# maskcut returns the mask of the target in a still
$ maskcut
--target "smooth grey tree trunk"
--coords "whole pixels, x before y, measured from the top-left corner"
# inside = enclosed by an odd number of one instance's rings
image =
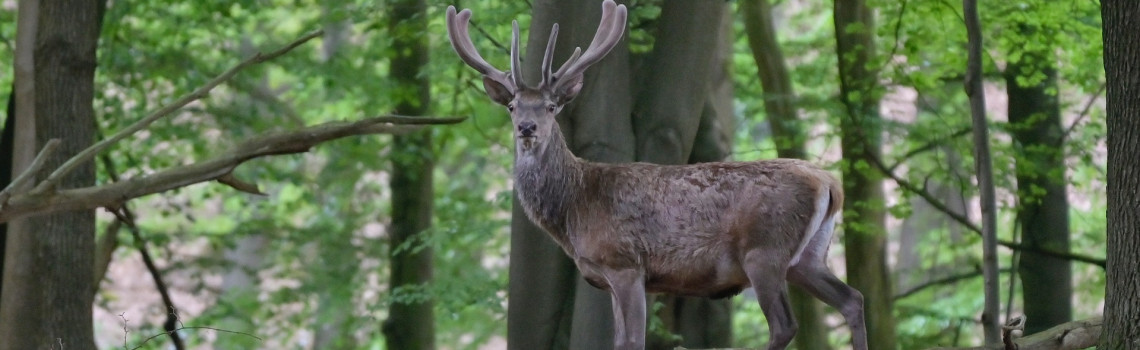
[[[1104,52],[1104,64],[1107,82],[1108,172],[1107,201],[1107,279],[1104,322],[1104,328],[1098,350],[1140,350],[1140,210],[1140,161],[1137,157],[1140,152],[1140,97],[1140,0],[1102,0],[1102,8]]]
[[[882,175],[858,164],[870,164],[870,157],[881,157],[881,123],[878,104],[882,89],[877,83],[877,72],[870,69],[875,53],[873,13],[864,0],[834,0],[834,17],[840,80],[840,99],[846,109],[846,115],[841,117],[840,130],[844,166],[842,170],[846,200],[844,208],[844,224],[843,241],[846,253],[847,277],[850,284],[864,295],[869,347],[873,349],[896,349],[895,321],[893,315],[892,286],[886,259],[885,199],[882,186]]]
[[[758,76],[762,86],[765,115],[772,131],[773,140],[779,157],[788,158],[807,159],[804,144],[806,137],[797,113],[795,93],[773,22],[771,5],[768,0],[742,0],[740,5],[750,48],[757,66]],[[796,348],[800,350],[830,350],[827,334],[828,330],[823,318],[822,303],[796,286],[789,286],[789,293],[794,314],[799,328],[794,341]]]
[[[94,345],[92,321],[94,244],[95,219],[93,210],[42,215],[11,221],[6,246],[3,279],[4,290],[0,298],[0,349],[51,349],[56,346],[71,349],[93,349]],[[27,72],[27,61],[19,62],[17,77],[17,136],[23,138],[15,142],[15,173],[21,172],[31,161],[30,157],[50,139],[59,138],[62,142],[56,154],[48,159],[46,169],[53,169],[81,150],[91,145],[94,139],[93,81],[96,64],[96,49],[105,3],[98,1],[45,1],[21,3],[20,12],[18,56],[30,49],[34,67]],[[94,181],[94,164],[89,162],[61,180],[60,187],[66,188],[93,185]],[[47,175],[41,172],[35,179],[40,180]]]
[[[662,5],[662,13],[657,21],[654,46],[638,73],[640,74],[633,121],[636,138],[637,161],[661,164],[684,164],[690,161],[701,121],[717,70],[724,69],[723,61],[717,59],[723,41],[720,33],[727,15],[724,2],[666,0]],[[731,316],[726,301],[715,301],[703,298],[686,298],[662,295],[654,298],[665,305],[659,315],[668,331],[682,336],[680,342],[650,334],[647,344],[648,349],[671,349],[678,344],[688,347],[720,347],[730,345],[731,333],[716,334],[710,331],[731,328]]]
[[[423,286],[430,283],[432,276],[432,250],[430,246],[415,250],[396,251],[398,247],[408,242],[424,242],[420,238],[430,227],[432,218],[434,154],[430,129],[393,137],[393,148],[399,151],[392,155],[392,171],[389,185],[392,196],[392,218],[389,243],[390,275],[389,283],[391,290],[407,286]],[[388,3],[388,29],[393,38],[393,56],[390,62],[389,76],[397,83],[393,93],[397,104],[394,112],[405,115],[426,115],[430,108],[430,81],[421,73],[428,64],[428,33],[427,4],[422,0],[401,0]],[[383,325],[383,331],[388,349],[415,350],[435,350],[434,304],[430,299],[422,302],[395,302],[390,305],[388,318]]]
[[[1028,246],[1066,253],[1070,249],[1069,208],[1067,196],[1064,137],[1057,91],[1057,76],[1053,55],[1046,52],[1024,52],[1020,60],[1008,62],[1005,73],[1008,99],[1008,117],[1015,148],[1017,152],[1016,171],[1018,203],[1018,218],[1022,233],[1022,243]],[[1023,306],[1026,318],[1025,334],[1033,334],[1072,320],[1072,268],[1071,261],[1023,250],[1017,266],[1022,288]],[[1025,77],[1035,73],[1043,73],[1046,79],[1036,84],[1025,87],[1017,81],[1019,77]],[[1029,29],[1022,28],[1023,33]]]

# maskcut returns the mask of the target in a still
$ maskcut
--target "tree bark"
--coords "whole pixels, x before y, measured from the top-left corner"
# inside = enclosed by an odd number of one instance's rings
[[[777,39],[776,30],[772,20],[771,4],[766,0],[745,0],[740,3],[749,45],[753,55],[762,87],[765,115],[772,131],[773,140],[779,157],[788,158],[807,159],[804,144],[806,138],[797,113],[795,93],[783,54]],[[822,335],[829,333],[823,319],[822,304],[797,286],[790,286],[789,291],[794,315],[799,327],[794,343],[799,350],[825,350],[830,349],[828,338]]]
[[[702,118],[717,69],[724,69],[723,61],[717,60],[722,41],[721,30],[727,14],[724,2],[665,0],[662,5],[662,12],[657,22],[654,46],[639,74],[640,87],[636,94],[633,124],[637,142],[636,161],[660,164],[684,164],[690,162]],[[665,305],[658,314],[667,330],[682,337],[679,341],[650,333],[646,349],[669,349],[681,344],[694,347],[727,346],[731,341],[731,333],[713,332],[731,328],[730,308],[726,301],[659,295],[654,298]]]
[[[873,39],[874,29],[873,13],[863,0],[835,0],[834,14],[840,81],[840,99],[846,108],[846,116],[842,117],[840,124],[841,145],[844,162],[842,171],[847,199],[844,208],[844,241],[846,255],[847,275],[850,284],[864,295],[869,347],[873,349],[896,349],[895,326],[889,269],[886,264],[885,200],[882,185],[882,175],[870,169],[871,158],[879,158],[881,153],[881,124],[878,106],[882,88],[877,85],[877,72],[868,68],[875,56]]]
[[[688,159],[694,143],[709,84],[709,78],[713,68],[713,55],[708,53],[715,51],[724,6],[723,2],[667,0],[663,3],[653,50],[640,73],[644,76],[643,88],[638,92],[633,121],[637,144],[637,160],[657,164],[684,164]]]
[[[1024,52],[1019,60],[1009,60],[1005,72],[1008,100],[1008,117],[1017,152],[1016,171],[1018,203],[1018,218],[1022,232],[1022,243],[1028,246],[1068,253],[1070,246],[1067,189],[1065,181],[1064,132],[1062,127],[1057,90],[1057,75],[1052,54],[1045,50],[1041,52]],[[1025,332],[1029,335],[1072,320],[1072,267],[1070,261],[1024,250],[1021,254],[1017,267],[1022,286],[1023,306],[1026,319]],[[1026,77],[1034,73],[1043,73],[1045,80],[1027,87],[1017,82],[1019,77]],[[1021,28],[1022,33],[1027,34],[1027,28]]]
[[[391,271],[390,290],[406,287],[428,286],[432,277],[432,249],[422,238],[431,225],[433,200],[433,165],[434,159],[431,132],[426,130],[393,137],[393,148],[406,151],[392,156],[392,171],[389,185],[392,196],[392,218],[389,243]],[[389,74],[398,86],[393,90],[397,112],[409,115],[425,115],[430,105],[430,81],[421,73],[428,64],[427,23],[427,6],[423,0],[400,0],[390,3],[388,28],[393,38],[393,52]],[[428,350],[435,349],[433,303],[429,297],[426,301],[408,302],[393,302],[389,307],[389,316],[382,327],[388,349]],[[406,244],[414,245],[416,249],[396,249]]]
[[[1140,2],[1132,0],[1103,0],[1101,4],[1103,21],[1104,63],[1107,82],[1108,172],[1107,203],[1107,280],[1105,304],[1104,329],[1098,349],[1110,350],[1125,349],[1140,349],[1140,252],[1140,195],[1140,161],[1136,158],[1140,151],[1140,91]]]
[[[4,292],[0,299],[0,349],[50,349],[57,345],[72,349],[94,349],[92,321],[94,244],[95,217],[92,209],[54,213],[12,221],[6,246],[3,280]],[[24,86],[22,98],[17,105],[17,129],[33,131],[28,139],[16,142],[16,168],[22,170],[32,160],[26,156],[34,153],[51,138],[63,140],[60,151],[46,161],[49,168],[59,165],[72,155],[91,145],[94,139],[93,81],[96,62],[96,47],[105,3],[101,1],[72,2],[47,0],[38,2],[37,9],[27,12],[21,3],[21,15],[36,17],[32,26],[19,26],[20,31],[35,27],[33,42],[20,41],[19,50],[33,49],[34,66],[31,76],[20,74],[16,83]],[[81,187],[94,184],[94,165],[89,161],[61,181],[61,187]]]

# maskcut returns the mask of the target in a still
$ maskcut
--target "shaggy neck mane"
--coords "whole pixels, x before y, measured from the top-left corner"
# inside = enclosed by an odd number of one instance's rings
[[[566,225],[566,218],[572,204],[581,191],[584,162],[576,158],[569,150],[556,122],[552,127],[551,134],[548,140],[532,150],[516,149],[515,176],[515,188],[525,212],[531,220],[550,233],[559,244],[565,248],[569,247]]]

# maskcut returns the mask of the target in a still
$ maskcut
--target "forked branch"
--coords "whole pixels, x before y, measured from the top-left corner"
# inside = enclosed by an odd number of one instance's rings
[[[431,124],[455,124],[466,118],[427,118],[396,116],[382,116],[351,122],[332,122],[312,126],[288,132],[265,135],[251,139],[238,145],[227,152],[209,159],[191,164],[169,168],[134,178],[107,184],[82,188],[21,193],[13,193],[8,202],[0,208],[0,223],[30,215],[62,211],[92,209],[103,207],[114,207],[130,199],[182,187],[201,182],[217,180],[231,173],[239,165],[256,158],[274,155],[302,153],[321,143],[349,136],[388,133],[392,134],[412,131]]]

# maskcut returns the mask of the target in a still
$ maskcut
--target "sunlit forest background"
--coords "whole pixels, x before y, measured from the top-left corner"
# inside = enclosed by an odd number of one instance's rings
[[[409,92],[391,66],[404,37],[423,41],[429,60],[412,76],[428,83],[430,97],[422,115],[468,117],[462,124],[429,127],[427,142],[395,142],[391,136],[350,137],[321,145],[306,154],[257,159],[238,168],[234,175],[255,182],[266,196],[250,195],[213,182],[129,201],[136,225],[127,225],[101,209],[97,215],[95,334],[100,348],[164,348],[163,325],[169,313],[139,252],[145,246],[166,283],[186,342],[195,349],[392,349],[384,333],[391,306],[430,301],[435,347],[442,349],[506,349],[511,238],[513,141],[507,111],[486,98],[479,74],[458,59],[447,38],[444,16],[448,4],[474,11],[472,39],[489,62],[506,68],[512,20],[519,20],[525,41],[540,0],[422,1],[425,12],[409,18],[424,22],[427,31],[404,28],[393,6],[417,1],[109,0],[97,48],[95,111],[99,136],[119,130],[257,52],[270,51],[316,29],[325,33],[287,54],[235,76],[210,95],[105,152],[97,161],[97,182],[104,183],[210,157],[251,136],[337,120],[351,120],[397,112]],[[801,147],[803,157],[839,173],[862,173],[883,188],[882,195],[853,204],[864,217],[847,216],[831,250],[831,267],[847,281],[853,266],[883,262],[886,274],[868,307],[901,349],[980,344],[983,301],[979,204],[967,100],[962,87],[966,56],[961,4],[949,1],[867,0],[875,20],[837,29],[831,0],[740,0],[716,2],[723,15],[702,17],[719,31],[709,65],[722,101],[714,118],[699,122],[708,142],[690,143],[693,153],[734,161],[788,157],[780,151]],[[1028,313],[1035,329],[1102,314],[1104,294],[1106,132],[1099,4],[1089,1],[982,1],[985,89],[997,193],[1002,320]],[[857,90],[858,99],[873,98],[870,130],[880,144],[872,158],[845,158],[842,127],[852,108],[841,97],[836,32],[866,34],[873,49],[863,68],[874,73],[872,87]],[[392,244],[393,163],[412,154],[431,155],[430,228]],[[690,70],[652,71],[659,32],[672,24],[663,12],[666,0],[629,0],[628,51],[634,88],[670,81],[648,76],[683,77]],[[730,346],[758,347],[766,343],[766,325],[753,295],[746,293],[730,300]],[[10,87],[16,28],[16,0],[0,1],[0,91]],[[816,327],[822,348],[847,349],[849,334],[836,310],[807,302]],[[391,287],[392,255],[432,251],[417,269],[430,272],[430,282]],[[668,298],[656,300],[651,331],[662,345],[681,342]],[[873,232],[877,246],[854,253],[848,237],[854,231]],[[775,92],[762,80],[775,66],[785,70],[789,84]],[[773,103],[790,108],[792,120],[778,119]],[[582,1],[580,7],[596,12],[599,1]],[[575,125],[579,133],[611,125]],[[779,51],[778,62],[756,56]],[[589,42],[559,41],[564,46],[586,46]],[[600,86],[606,77],[586,80]]]

